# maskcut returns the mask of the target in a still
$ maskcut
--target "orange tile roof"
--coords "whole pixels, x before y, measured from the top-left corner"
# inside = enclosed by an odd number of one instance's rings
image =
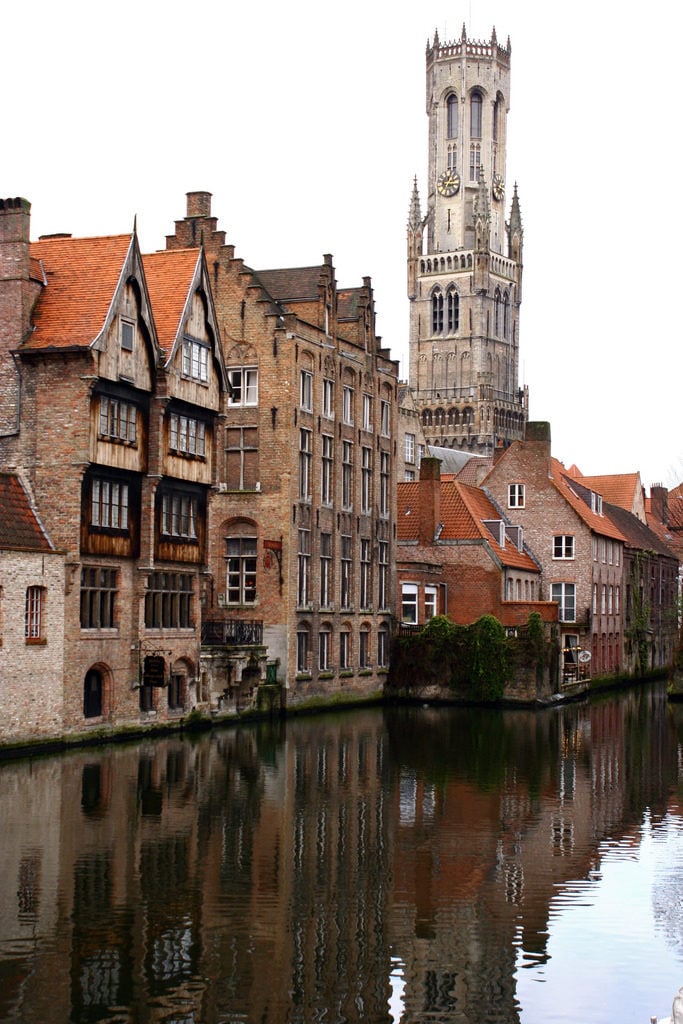
[[[34,331],[23,347],[30,350],[55,348],[88,347],[102,330],[132,241],[131,234],[93,238],[77,238],[63,237],[47,238],[31,244],[30,258],[40,260],[48,282],[39,298],[33,314]]]
[[[30,504],[29,498],[19,477],[13,473],[0,472],[0,549],[41,551],[46,552],[54,550],[38,519]]]
[[[590,505],[586,503],[575,488],[585,486],[589,490],[595,490],[583,482],[588,478],[568,478],[564,465],[556,459],[551,457],[551,465],[552,481],[559,492],[589,528],[597,534],[619,540],[624,542],[624,538],[619,530],[608,517],[601,515],[592,511]]]
[[[628,511],[632,511],[642,488],[639,473],[592,476],[587,476],[572,474],[580,483],[603,496],[605,500]]]
[[[159,343],[168,358],[180,329],[183,314],[200,258],[200,249],[162,250],[142,257],[144,271]]]
[[[460,483],[455,480],[442,480],[440,494],[440,519],[443,526],[438,542],[453,540],[485,540],[504,565],[539,573],[539,567],[525,551],[521,551],[507,538],[502,546],[497,542],[483,521],[499,521],[502,516],[480,488]],[[419,533],[419,514],[421,486],[420,480],[398,483],[398,525],[397,532],[399,541],[417,540]]]

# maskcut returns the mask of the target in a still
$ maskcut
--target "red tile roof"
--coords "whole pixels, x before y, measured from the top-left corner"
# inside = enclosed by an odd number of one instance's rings
[[[179,330],[190,291],[200,258],[200,249],[162,250],[142,257],[145,277],[147,283],[158,340],[167,357],[171,352]]]
[[[602,495],[604,499],[612,505],[616,505],[630,512],[634,511],[642,491],[642,486],[639,473],[635,473],[592,476],[584,476],[580,474],[571,474],[583,485]]]
[[[19,477],[13,473],[0,472],[0,549],[39,551],[48,552],[54,549],[31,506],[29,498]]]
[[[77,238],[63,237],[47,238],[31,244],[31,258],[39,260],[46,276],[47,284],[38,300],[33,314],[34,330],[24,347],[30,349],[88,347],[102,330],[132,241],[131,234],[93,238]]]
[[[597,534],[624,542],[624,538],[619,530],[608,517],[592,511],[590,506],[581,494],[582,487],[588,498],[590,491],[595,490],[584,483],[585,478],[569,477],[563,464],[554,458],[550,458],[552,481],[559,492],[589,528]]]
[[[438,542],[458,540],[486,541],[504,565],[538,573],[540,568],[525,551],[521,551],[506,537],[502,547],[485,525],[483,521],[500,521],[502,516],[480,488],[463,484],[451,479],[440,480],[440,520],[443,525]],[[419,481],[398,483],[398,541],[418,540],[419,532],[419,515],[421,487],[423,483]]]

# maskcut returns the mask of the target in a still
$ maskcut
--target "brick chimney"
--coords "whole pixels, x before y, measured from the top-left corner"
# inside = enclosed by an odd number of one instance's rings
[[[651,486],[650,497],[651,514],[658,522],[668,526],[668,489],[660,484],[654,484]]]
[[[419,545],[433,545],[440,521],[440,459],[432,457],[423,457],[420,464],[419,493]]]
[[[217,218],[211,215],[211,207],[212,193],[205,191],[194,191],[186,193],[186,218],[175,221],[175,234],[166,236],[166,249],[171,250],[182,248],[194,248],[202,244],[208,256],[215,256],[219,248],[225,245],[225,231],[217,229]]]
[[[30,241],[30,214],[31,204],[24,198],[0,199],[0,436],[18,433],[19,402],[20,398],[18,370],[12,352],[19,348],[30,326],[30,315],[41,286],[37,280],[31,280]]]

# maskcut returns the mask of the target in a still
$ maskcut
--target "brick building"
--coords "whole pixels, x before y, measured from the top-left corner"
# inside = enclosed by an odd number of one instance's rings
[[[635,618],[642,619],[643,602],[639,600],[640,613],[633,612],[634,585],[640,594],[641,582],[634,584],[633,567],[647,565],[648,581],[655,563],[657,580],[663,584],[651,587],[648,609],[652,624],[670,621],[675,584],[674,559],[634,512],[643,514],[644,506],[639,496],[639,476],[585,478],[574,468],[568,470],[551,455],[550,428],[548,423],[529,423],[524,441],[516,441],[499,456],[481,484],[500,506],[509,509],[521,525],[542,568],[542,597],[558,602],[563,653],[563,676],[566,682],[584,675],[605,675],[665,666],[671,654],[671,639],[662,628],[655,639],[650,635],[648,661],[637,669],[633,646]],[[598,486],[625,506],[609,505]]]
[[[21,473],[52,542],[64,552],[66,576],[63,589],[63,732],[70,733],[177,718],[209,696],[199,691],[200,611],[207,551],[208,494],[215,475],[214,429],[227,384],[203,253],[197,249],[156,254],[143,260],[135,234],[77,240],[65,234],[29,242],[30,204],[21,198],[0,203],[0,351],[4,428],[0,441],[0,463]],[[55,648],[54,664],[58,666],[62,652]]]
[[[63,705],[64,557],[53,545],[31,504],[28,494],[18,474],[0,472],[0,690],[3,704],[0,719],[0,743],[13,739],[33,740],[60,733],[63,722]]]
[[[460,483],[450,477],[441,480],[439,459],[427,457],[422,460],[419,482],[398,483],[398,528],[397,585],[400,591],[400,621],[421,625],[435,614],[445,615],[454,622],[465,625],[485,614],[493,614],[507,627],[512,628],[526,624],[530,612],[537,611],[547,623],[557,622],[557,606],[541,596],[541,568],[526,546],[522,528],[511,521],[480,488]]]
[[[167,239],[168,249],[204,243],[231,392],[226,405],[218,454],[218,482],[210,504],[209,592],[206,606],[203,664],[223,707],[246,700],[254,677],[263,676],[263,659],[269,661],[268,678],[283,683],[288,704],[319,694],[366,694],[380,690],[388,662],[395,552],[395,487],[398,457],[398,368],[376,334],[373,292],[369,277],[357,288],[339,288],[331,256],[309,267],[254,270],[237,257],[211,213],[211,195],[205,191],[187,195],[187,213]]]

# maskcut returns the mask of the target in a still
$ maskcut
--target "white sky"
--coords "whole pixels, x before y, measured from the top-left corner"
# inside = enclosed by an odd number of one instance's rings
[[[23,196],[32,202],[32,233],[114,234],[130,230],[136,215],[143,251],[162,248],[175,220],[185,215],[185,192],[201,189],[213,192],[213,211],[244,262],[258,268],[317,264],[330,251],[342,286],[358,285],[365,274],[373,280],[379,332],[407,375],[406,223],[414,174],[426,203],[425,44],[437,27],[442,41],[458,39],[465,20],[470,37],[488,40],[494,24],[500,41],[512,40],[512,94],[508,134],[507,203],[517,180],[525,232],[520,382],[530,385],[530,418],[551,420],[554,455],[588,474],[640,471],[644,483],[663,482],[671,487],[683,479],[681,312],[676,305],[682,222],[677,152],[683,7],[668,0],[633,6],[611,0],[574,0],[567,4],[520,0],[426,0],[404,7],[381,0],[302,0],[249,2],[112,0],[35,0],[10,6],[3,14],[1,196]]]

